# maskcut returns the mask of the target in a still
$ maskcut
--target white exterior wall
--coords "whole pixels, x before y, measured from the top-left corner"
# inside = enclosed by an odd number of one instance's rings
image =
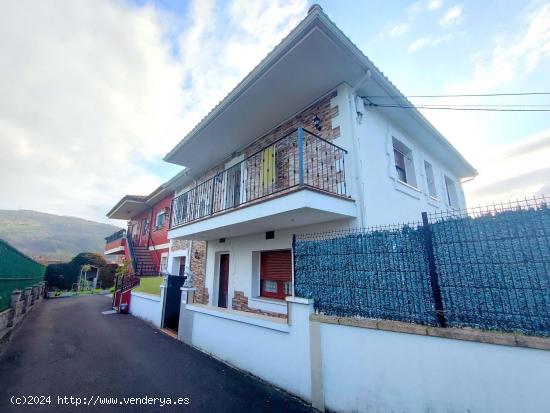
[[[546,412],[550,405],[550,393],[547,388],[550,381],[550,352],[546,351],[416,335],[321,323],[321,344],[324,394],[326,408],[343,412],[500,412]]]
[[[292,324],[264,321],[259,317],[254,318],[250,316],[248,322],[225,318],[190,310],[194,306],[187,306],[188,311],[193,311],[192,334],[192,345],[236,367],[247,371],[304,399],[309,401],[311,384],[309,350],[309,332],[308,328],[309,316],[313,309],[312,304],[302,304],[288,303],[291,307]]]
[[[254,259],[255,253],[263,250],[292,249],[292,234],[324,231],[334,229],[349,228],[350,220],[345,221],[337,221],[324,225],[318,225],[278,231],[275,228],[275,239],[266,240],[264,233],[226,239],[224,243],[220,243],[219,240],[209,241],[207,246],[206,269],[206,276],[205,285],[209,291],[209,305],[217,306],[218,292],[219,254],[224,253],[229,253],[228,309],[232,307],[232,300],[235,291],[242,291],[249,299],[248,306],[258,309],[286,314],[286,303],[280,300],[258,299],[259,293],[259,260]]]
[[[170,247],[169,249],[167,270],[168,274],[174,275],[178,275],[180,261],[181,257],[184,257],[186,261],[186,265],[185,266],[187,270],[189,270],[190,264],[190,259],[189,255],[190,251],[190,247],[183,249],[172,250],[172,241],[170,241]]]
[[[162,303],[161,296],[152,295],[150,294],[132,291],[131,294],[130,308],[129,313],[150,323],[159,328],[161,327],[162,309]]]
[[[421,221],[421,212],[430,212],[449,209],[444,180],[444,174],[454,181],[460,208],[465,208],[465,200],[460,180],[438,160],[437,154],[432,154],[418,142],[412,134],[406,133],[382,114],[377,108],[358,108],[364,112],[360,122],[357,117],[357,103],[356,96],[348,85],[343,84],[338,87],[338,95],[333,99],[332,106],[338,105],[339,115],[333,119],[333,127],[339,126],[342,134],[333,142],[348,150],[346,162],[346,178],[348,191],[358,204],[358,212],[363,215],[358,217],[357,225],[361,227],[417,221]],[[393,154],[392,136],[396,138],[412,150],[417,186],[417,190],[397,181]],[[433,166],[437,196],[437,200],[430,198],[424,168],[424,159]]]

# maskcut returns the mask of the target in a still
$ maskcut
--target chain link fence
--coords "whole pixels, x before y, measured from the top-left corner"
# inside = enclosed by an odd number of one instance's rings
[[[295,292],[297,296],[313,298],[317,311],[330,315],[387,319],[437,326],[470,327],[545,336],[550,336],[550,209],[548,199],[543,197],[464,210],[455,210],[423,216],[422,222],[346,231],[297,235],[294,240],[294,256]]]

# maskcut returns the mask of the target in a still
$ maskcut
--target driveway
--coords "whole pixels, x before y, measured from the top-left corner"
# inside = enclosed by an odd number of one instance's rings
[[[102,315],[102,311],[110,309],[110,298],[106,296],[83,296],[45,301],[27,317],[0,358],[0,412],[72,412],[76,411],[105,412],[308,412],[314,411],[300,401],[265,383],[231,368],[176,340],[167,336],[133,316],[116,314]],[[11,405],[12,396],[19,397],[17,401],[22,402],[24,396],[39,396],[29,399],[42,405]]]

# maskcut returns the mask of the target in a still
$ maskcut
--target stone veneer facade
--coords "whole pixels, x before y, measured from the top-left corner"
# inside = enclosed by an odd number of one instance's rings
[[[245,296],[244,292],[240,291],[235,291],[234,296],[232,300],[232,309],[242,311],[274,317],[286,319],[288,315],[269,311],[260,310],[262,309],[252,308],[248,306],[248,297]]]
[[[209,296],[208,291],[205,285],[206,249],[206,242],[193,240],[192,243],[192,249],[190,252],[190,269],[194,276],[194,286],[196,289],[194,296],[194,303],[207,304]],[[171,251],[185,250],[188,249],[191,241],[185,240],[172,240]]]

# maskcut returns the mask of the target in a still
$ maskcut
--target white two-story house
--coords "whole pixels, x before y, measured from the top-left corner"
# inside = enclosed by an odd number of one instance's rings
[[[319,6],[313,6],[305,19],[261,62],[165,157],[166,161],[186,167],[186,174],[191,183],[177,191],[173,200],[168,238],[172,240],[206,240],[206,274],[195,284],[201,304],[286,318],[287,307],[284,298],[293,292],[291,251],[293,234],[362,227],[420,220],[420,212],[465,207],[461,180],[475,176],[477,172],[461,155],[417,110],[377,107],[376,102],[410,106],[409,102],[372,62],[330,21]]]

